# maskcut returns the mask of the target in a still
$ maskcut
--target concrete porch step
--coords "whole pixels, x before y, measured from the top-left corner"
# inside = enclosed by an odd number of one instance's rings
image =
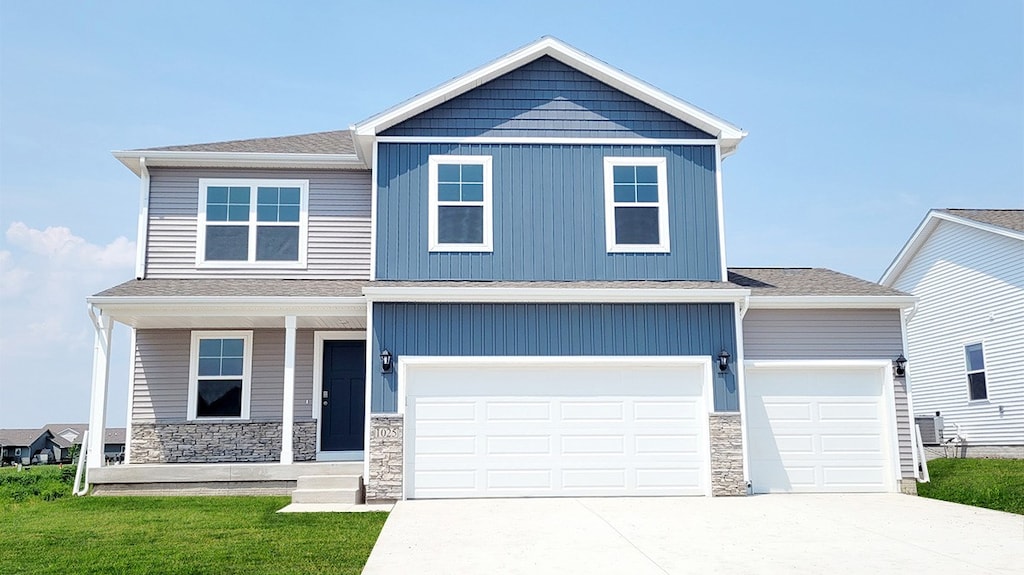
[[[296,481],[296,489],[292,493],[292,504],[358,504],[363,503],[363,487],[361,475],[319,475],[317,476],[299,476]]]

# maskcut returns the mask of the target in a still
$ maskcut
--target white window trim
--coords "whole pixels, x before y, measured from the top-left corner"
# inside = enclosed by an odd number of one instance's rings
[[[988,383],[988,360],[984,341],[973,341],[965,343],[962,347],[962,351],[965,371],[964,381],[966,388],[967,399],[969,404],[982,404],[989,403],[990,392]],[[976,399],[971,397],[970,375],[974,373],[981,373],[985,374],[985,389],[986,397]],[[982,353],[982,360],[985,367],[980,370],[971,370],[968,360],[967,348],[974,345],[980,345]]]
[[[604,157],[605,214],[606,232],[606,247],[608,253],[670,253],[668,203],[667,161],[665,157]],[[656,166],[658,175],[658,200],[657,204],[619,203],[614,202],[614,185],[613,170],[615,166]],[[615,238],[615,207],[636,207],[658,207],[659,244],[617,244]]]
[[[197,223],[196,268],[213,269],[257,268],[264,269],[305,269],[307,265],[307,248],[309,197],[309,181],[296,179],[254,179],[200,178],[199,183],[199,193]],[[245,186],[250,187],[248,260],[244,261],[205,260],[205,254],[207,225],[220,225],[226,222],[207,222],[206,216],[207,204],[207,189],[211,186]],[[258,222],[256,218],[257,202],[257,190],[259,186],[268,187],[300,187],[300,211],[299,222],[295,223]],[[256,261],[256,228],[260,225],[297,225],[299,229],[298,261]]]
[[[492,197],[492,156],[486,155],[431,155],[428,159],[429,190],[428,195],[428,248],[430,252],[493,252]],[[438,205],[483,205],[483,242],[479,244],[462,244],[440,243],[438,239]],[[483,168],[483,202],[460,202],[454,203],[438,202],[438,164],[481,164]]]
[[[192,331],[191,336],[187,418],[190,421],[233,421],[248,420],[250,416],[250,409],[253,343],[253,331]],[[199,347],[199,339],[215,339],[224,338],[243,339],[244,347],[242,386],[242,404],[240,417],[200,417],[196,416],[197,406]]]

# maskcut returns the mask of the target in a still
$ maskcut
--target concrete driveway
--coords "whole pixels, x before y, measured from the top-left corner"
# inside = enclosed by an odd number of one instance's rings
[[[1024,516],[897,494],[863,495],[771,495],[740,498],[597,498],[575,499],[495,499],[398,502],[388,520],[363,572],[368,575],[401,574],[503,573],[516,574],[557,573],[677,574],[694,573],[883,573],[900,571],[933,574],[1021,573],[1024,566]]]

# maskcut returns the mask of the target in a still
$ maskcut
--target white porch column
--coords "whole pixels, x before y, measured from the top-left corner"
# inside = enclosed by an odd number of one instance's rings
[[[286,334],[285,341],[284,372],[283,399],[281,464],[292,464],[294,459],[293,446],[294,424],[295,367],[296,355],[296,332],[297,320],[296,316],[286,316],[285,321]]]
[[[90,305],[89,312],[93,322],[95,331],[95,342],[90,407],[89,428],[89,435],[87,449],[87,468],[95,468],[102,467],[104,463],[104,450],[106,402],[109,379],[110,347],[112,331],[112,321],[100,311]]]

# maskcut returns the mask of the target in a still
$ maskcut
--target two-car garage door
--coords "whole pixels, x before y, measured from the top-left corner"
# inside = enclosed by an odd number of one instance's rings
[[[885,376],[885,366],[858,364],[825,366],[751,362],[746,368],[746,381],[749,470],[754,493],[789,492],[890,492],[894,480],[891,419],[888,407],[892,402],[885,389],[891,384]]]
[[[405,492],[408,498],[543,496],[702,495],[708,491],[706,364],[692,360],[677,363],[580,358],[508,363],[487,359],[405,365],[403,381],[406,387]]]

